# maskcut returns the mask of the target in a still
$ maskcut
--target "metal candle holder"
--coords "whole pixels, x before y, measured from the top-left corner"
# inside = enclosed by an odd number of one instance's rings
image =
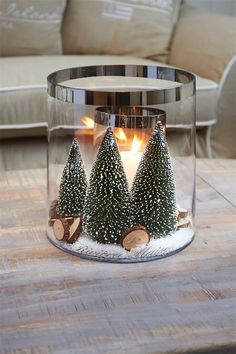
[[[153,129],[158,122],[160,122],[164,128],[166,125],[166,112],[162,110],[154,108],[130,106],[122,106],[124,107],[116,106],[115,107],[109,106],[105,106],[96,108],[95,113],[95,124],[107,126],[117,127],[125,129]]]

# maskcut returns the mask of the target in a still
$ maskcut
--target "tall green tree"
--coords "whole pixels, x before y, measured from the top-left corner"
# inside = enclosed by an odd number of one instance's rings
[[[153,238],[157,238],[165,236],[176,229],[176,209],[175,184],[168,147],[164,132],[160,122],[156,124],[151,137],[147,145],[136,174],[131,192],[135,223],[142,225],[150,231]]]
[[[74,138],[70,149],[68,159],[64,168],[60,185],[58,202],[56,210],[58,215],[61,217],[74,216],[80,216],[83,212],[86,193],[87,185],[86,175],[83,162],[81,156],[78,142],[76,138]]]
[[[94,163],[91,173],[88,191],[86,196],[85,209],[85,224],[87,232],[92,238],[100,243],[118,243],[123,232],[132,225],[131,204],[130,195],[128,189],[128,185],[117,145],[111,128],[109,126],[98,151],[97,157]]]

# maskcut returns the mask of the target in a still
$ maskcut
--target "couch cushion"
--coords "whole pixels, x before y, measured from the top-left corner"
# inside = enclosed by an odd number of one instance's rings
[[[26,57],[0,58],[1,75],[0,78],[0,104],[1,108],[0,117],[0,137],[14,137],[27,135],[32,136],[46,134],[46,129],[48,118],[46,84],[46,78],[49,73],[66,67],[106,64],[129,64],[158,65],[158,63],[142,59],[129,57],[111,56],[37,56],[33,57]],[[199,126],[207,121],[215,118],[215,114],[218,84],[214,82],[203,78],[197,77],[197,121]]]
[[[235,17],[225,16],[211,12],[206,12],[188,5],[184,5],[181,10],[181,15],[176,28],[175,34],[173,38],[169,62],[172,65],[181,67],[187,70],[193,71],[197,74],[209,78],[218,82],[222,76],[224,70],[230,59],[236,52],[236,21]]]
[[[124,55],[131,55],[136,57],[149,58],[158,61],[166,61],[170,41],[174,25],[178,16],[180,5],[180,0],[156,1],[124,0],[116,1],[102,0],[98,1],[94,0],[69,0],[65,14],[62,30],[64,53],[69,54],[101,54]]]
[[[18,1],[8,0],[0,1],[0,36],[1,40],[0,51],[0,56],[34,55],[49,54],[60,54],[62,50],[60,30],[62,18],[66,2],[65,0],[22,0]]]
[[[47,160],[47,139],[44,135],[43,137],[31,137],[23,138],[7,139],[1,140],[0,147],[0,172],[6,170],[16,170],[36,168],[45,168]]]

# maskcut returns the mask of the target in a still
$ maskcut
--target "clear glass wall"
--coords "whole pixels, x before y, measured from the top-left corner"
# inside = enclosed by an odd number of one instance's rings
[[[67,69],[48,75],[48,88],[50,113],[48,155],[48,238],[53,244],[63,250],[82,257],[113,262],[129,262],[146,261],[164,257],[175,253],[188,245],[194,237],[195,173],[195,77],[191,74],[180,70],[163,67],[122,65],[120,66],[99,66]]]

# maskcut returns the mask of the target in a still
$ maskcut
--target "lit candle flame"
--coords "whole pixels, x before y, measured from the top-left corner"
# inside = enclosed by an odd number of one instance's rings
[[[131,147],[131,152],[133,153],[137,153],[140,147],[142,142],[140,142],[142,141],[138,139],[136,135],[134,135],[133,141]]]
[[[127,141],[127,138],[125,133],[123,129],[122,128],[118,128],[114,133],[116,138],[119,140],[123,141]]]
[[[93,129],[94,127],[94,123],[93,119],[92,119],[89,117],[86,116],[81,119],[81,120],[86,127]]]

